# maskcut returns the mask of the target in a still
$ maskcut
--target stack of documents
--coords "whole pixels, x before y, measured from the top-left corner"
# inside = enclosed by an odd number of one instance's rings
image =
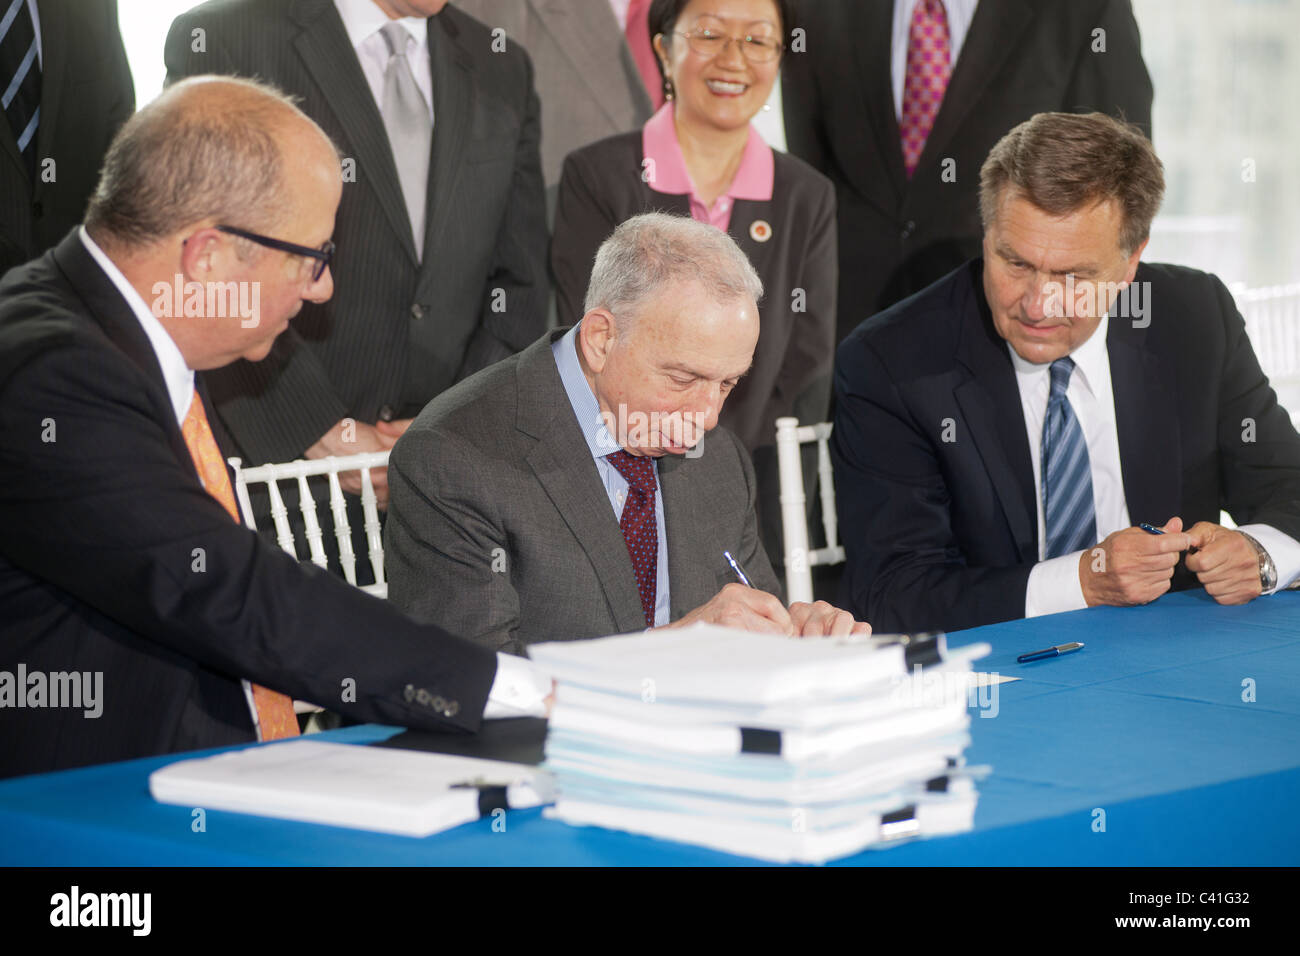
[[[820,862],[900,839],[969,830],[975,807],[974,768],[965,767],[963,753],[969,742],[967,704],[972,661],[990,651],[986,643],[948,652],[942,635],[799,639],[751,633],[701,624],[687,628],[584,641],[533,645],[529,656],[557,680],[556,702],[547,732],[545,768],[555,774],[557,801],[547,815],[578,825],[597,825],[777,861]]]

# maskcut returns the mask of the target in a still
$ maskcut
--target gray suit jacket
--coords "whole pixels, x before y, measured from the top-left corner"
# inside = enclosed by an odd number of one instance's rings
[[[390,599],[408,613],[498,650],[522,654],[530,643],[640,631],[645,625],[633,569],[619,525],[566,394],[549,346],[567,330],[556,330],[522,352],[470,378],[432,401],[393,449],[389,468],[390,502],[384,542]],[[759,588],[780,595],[779,585],[756,531],[754,475],[746,452],[734,436],[720,427],[707,435],[699,458],[664,457],[659,464],[667,543],[672,620],[678,619],[736,580],[721,553],[730,549]]]
[[[532,59],[542,112],[541,162],[549,200],[553,199],[560,180],[564,157],[571,151],[607,137],[639,128],[651,115],[651,102],[608,0],[454,0],[456,5],[492,28],[504,29],[508,37],[523,45]]]
[[[301,98],[300,106],[332,139],[349,165],[336,220],[333,299],[323,304],[305,303],[291,329],[279,338],[269,359],[256,364],[243,361],[205,375],[219,413],[248,464],[296,458],[344,416],[368,423],[411,415],[452,383],[528,345],[545,329],[548,294],[544,197],[538,154],[539,116],[528,56],[517,47],[495,54],[489,29],[451,6],[429,20],[428,36],[435,115],[422,260],[418,258],[383,120],[332,0],[213,0],[176,18],[166,44],[169,78],[205,73],[258,76]],[[192,32],[203,29],[201,45]]]

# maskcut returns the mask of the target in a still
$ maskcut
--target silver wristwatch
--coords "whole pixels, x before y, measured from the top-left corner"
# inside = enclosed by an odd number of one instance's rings
[[[1240,532],[1257,552],[1262,593],[1266,594],[1276,588],[1278,581],[1277,571],[1274,562],[1265,548],[1252,536],[1244,532]]]

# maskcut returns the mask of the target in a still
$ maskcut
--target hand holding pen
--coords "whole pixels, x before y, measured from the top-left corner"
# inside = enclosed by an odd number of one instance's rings
[[[1093,548],[1083,551],[1080,556],[1078,574],[1087,606],[1105,605],[1128,606],[1148,603],[1168,591],[1174,570],[1182,552],[1193,546],[1192,538],[1183,531],[1181,518],[1174,517],[1162,528],[1148,532],[1139,527],[1125,528],[1108,536]]]

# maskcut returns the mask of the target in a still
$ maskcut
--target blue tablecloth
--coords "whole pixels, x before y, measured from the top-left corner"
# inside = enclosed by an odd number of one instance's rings
[[[1099,608],[953,633],[951,646],[986,640],[994,650],[978,667],[1024,679],[999,686],[996,700],[972,709],[970,762],[994,767],[982,784],[974,832],[863,853],[842,863],[865,865],[1297,865],[1300,856],[1300,593],[1289,592],[1234,608],[1221,607],[1199,591],[1170,595],[1142,608]],[[712,865],[756,862],[683,845],[545,820],[539,811],[513,811],[502,833],[484,821],[420,840],[208,810],[203,832],[194,832],[190,809],[155,804],[147,793],[147,776],[175,755],[0,782],[0,863],[46,865],[326,864],[415,865]],[[1015,664],[1016,655],[1073,640],[1088,644],[1080,653],[1026,665]],[[369,725],[330,733],[332,739],[362,743],[384,738],[398,731]]]

